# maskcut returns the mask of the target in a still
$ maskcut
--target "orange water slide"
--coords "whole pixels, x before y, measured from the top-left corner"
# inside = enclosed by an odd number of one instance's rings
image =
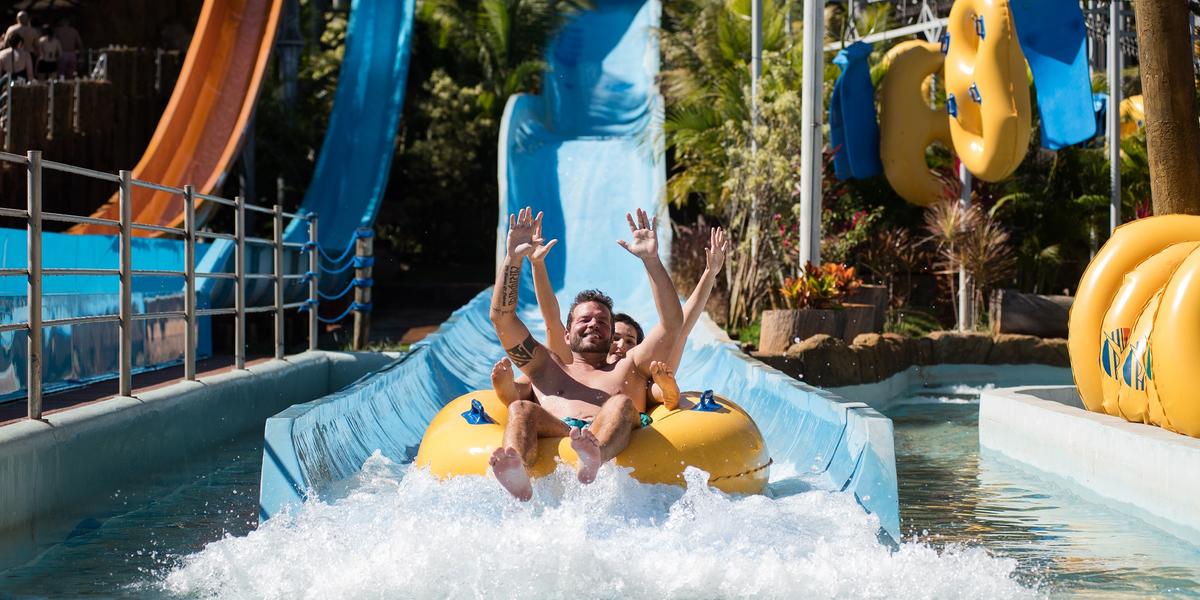
[[[281,13],[282,0],[206,0],[173,93],[148,146],[132,173],[133,178],[178,187],[191,183],[199,193],[212,193],[222,181],[243,140],[269,59]],[[179,196],[134,186],[132,192],[134,221],[169,226],[180,226],[182,222],[182,200]],[[119,219],[118,199],[115,195],[91,216],[100,218]],[[73,233],[115,233],[112,227],[79,225],[69,230]]]

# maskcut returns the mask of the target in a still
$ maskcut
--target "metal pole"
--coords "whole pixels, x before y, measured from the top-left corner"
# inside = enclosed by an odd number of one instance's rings
[[[360,258],[360,267],[355,268],[355,278],[360,283],[355,289],[355,303],[361,306],[369,306],[372,298],[372,290],[370,282],[372,275],[372,266],[365,264],[367,259],[373,256],[373,236],[371,237],[360,237],[355,241],[356,247],[356,256]],[[352,346],[355,350],[366,350],[369,343],[370,314],[365,308],[354,311],[354,322]]]
[[[319,278],[320,266],[319,261],[318,220],[316,212],[308,215],[309,225],[309,271],[312,275],[309,284],[309,322],[308,326],[309,344],[309,351],[315,351],[318,347],[318,302]]]
[[[972,284],[969,276],[964,267],[960,263],[959,274],[959,288],[958,292],[959,300],[958,313],[957,318],[959,331],[966,331],[974,328],[974,320]],[[959,167],[959,180],[961,185],[960,200],[961,208],[965,211],[971,207],[971,190],[973,178],[971,174],[960,160]]]
[[[751,31],[752,44],[751,65],[751,124],[750,141],[752,157],[757,157],[757,127],[759,123],[759,89],[762,70],[762,0],[752,0]],[[750,222],[750,259],[752,263],[757,260],[759,233],[759,206],[757,194],[752,193],[751,199]],[[754,167],[757,169],[757,160]]]
[[[47,117],[45,137],[48,140],[54,140],[55,103],[55,86],[53,81],[47,81]]]
[[[4,151],[11,151],[12,141],[13,117],[13,96],[15,84],[12,74],[10,74],[7,82],[5,115],[6,115],[4,147]]]
[[[245,321],[245,265],[246,261],[245,248],[245,199],[241,196],[235,196],[236,211],[235,222],[235,241],[235,343],[234,356],[236,369],[245,369],[246,334]]]
[[[283,276],[284,268],[283,237],[283,209],[279,203],[273,206],[273,235],[274,271],[274,309],[275,331],[275,359],[282,359],[285,355],[285,329],[283,303],[284,305],[284,280]]]
[[[824,55],[822,40],[824,36],[823,3],[817,0],[806,0],[804,6],[803,35],[802,114],[801,189],[801,213],[799,259],[801,267],[808,262],[818,263],[820,259],[820,226],[822,178],[821,148],[823,144],[821,128],[822,124],[823,71]]]
[[[120,179],[119,198],[120,232],[120,268],[120,299],[119,303],[120,323],[119,372],[119,396],[132,396],[132,330],[133,326],[132,311],[132,217],[131,171],[121,170],[119,174]]]
[[[1120,0],[1110,0],[1109,7],[1108,66],[1109,103],[1107,113],[1107,133],[1109,149],[1110,171],[1110,232],[1121,224],[1120,140],[1120,104],[1122,100],[1121,78],[1122,54],[1120,50]]]
[[[195,286],[195,225],[194,186],[185,184],[183,197],[184,207],[185,283],[184,305],[186,330],[185,335],[184,361],[185,379],[191,381],[196,379],[197,336],[196,307],[197,302]]]
[[[36,420],[42,417],[42,386],[43,382],[42,355],[43,346],[42,311],[42,178],[41,151],[27,151],[27,271],[27,307],[28,313],[27,364],[28,418]]]

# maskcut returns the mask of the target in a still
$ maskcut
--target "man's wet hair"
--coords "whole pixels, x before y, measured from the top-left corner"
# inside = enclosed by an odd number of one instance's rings
[[[613,301],[609,296],[598,290],[592,289],[579,292],[576,296],[568,312],[567,327],[569,329],[573,321],[575,308],[581,304],[589,302],[594,302],[605,306],[611,315],[613,314]],[[615,321],[613,325],[615,328]]]
[[[636,335],[635,339],[638,344],[642,343],[645,337],[643,329],[637,321],[629,315],[624,313],[616,313],[613,316],[614,329],[616,323],[624,323],[632,327],[635,331]]]
[[[4,45],[5,48],[11,49],[15,49],[23,45],[23,38],[19,35],[10,36]]]

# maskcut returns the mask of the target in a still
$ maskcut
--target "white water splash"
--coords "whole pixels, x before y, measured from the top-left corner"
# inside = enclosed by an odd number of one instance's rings
[[[440,598],[585,598],[844,597],[864,598],[1025,597],[1035,594],[1013,580],[1014,560],[993,558],[981,549],[952,548],[941,553],[923,544],[905,543],[894,551],[876,541],[877,522],[844,493],[805,490],[783,498],[730,497],[706,487],[703,472],[688,472],[689,488],[639,484],[622,470],[606,465],[594,485],[580,486],[567,466],[536,483],[534,500],[524,505],[510,499],[491,478],[471,477],[442,482],[377,455],[369,459],[339,501],[308,503],[294,514],[278,516],[244,538],[227,537],[186,558],[161,581],[164,591],[191,596],[229,598],[435,597]]]

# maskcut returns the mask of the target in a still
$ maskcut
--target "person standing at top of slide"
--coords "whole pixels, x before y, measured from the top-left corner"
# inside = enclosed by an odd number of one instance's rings
[[[36,61],[38,54],[37,43],[41,33],[31,25],[31,18],[29,14],[24,11],[17,12],[16,23],[7,28],[4,38],[4,47],[10,47],[8,42],[14,36],[20,36],[23,41],[24,51],[33,55]]]
[[[74,78],[78,76],[78,60],[83,48],[83,41],[78,31],[72,26],[69,17],[64,16],[59,21],[54,33],[61,46],[61,53],[58,63],[58,74],[66,78]]]
[[[58,73],[59,69],[58,63],[62,50],[62,46],[51,27],[47,26],[44,28],[45,34],[38,40],[39,58],[36,70],[39,78],[50,79]]]

